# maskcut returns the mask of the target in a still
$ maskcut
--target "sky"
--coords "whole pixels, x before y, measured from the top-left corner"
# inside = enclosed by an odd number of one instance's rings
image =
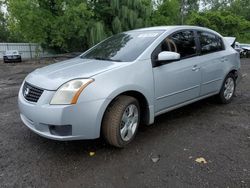
[[[1,5],[1,10],[2,12],[7,13],[7,8],[4,4],[2,7]]]

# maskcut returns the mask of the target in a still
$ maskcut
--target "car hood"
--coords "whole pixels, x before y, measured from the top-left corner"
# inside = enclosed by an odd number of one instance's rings
[[[41,68],[37,69],[33,72],[28,75],[25,80],[29,83],[35,86],[48,90],[56,90],[63,84],[70,80],[78,78],[89,78],[112,69],[122,66],[125,63],[121,63],[109,61],[96,60],[88,59],[83,59],[79,57],[73,59],[57,63]]]

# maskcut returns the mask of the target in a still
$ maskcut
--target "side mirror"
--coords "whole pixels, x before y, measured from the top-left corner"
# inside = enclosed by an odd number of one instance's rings
[[[160,62],[169,61],[180,60],[180,54],[175,52],[168,51],[164,51],[158,54],[158,61]]]

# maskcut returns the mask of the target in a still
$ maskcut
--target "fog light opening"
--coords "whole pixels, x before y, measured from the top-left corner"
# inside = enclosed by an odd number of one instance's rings
[[[51,134],[57,136],[71,136],[72,134],[72,126],[70,125],[54,126],[56,125],[49,125],[49,129]]]

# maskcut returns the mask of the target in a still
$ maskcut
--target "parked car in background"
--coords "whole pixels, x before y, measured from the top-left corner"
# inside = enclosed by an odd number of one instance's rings
[[[19,51],[15,50],[8,50],[4,53],[3,57],[4,63],[13,62],[22,62],[22,59],[20,54]]]
[[[250,57],[250,44],[240,44],[240,46],[243,50],[244,56],[249,57]]]
[[[241,57],[244,56],[244,51],[240,45],[240,43],[239,42],[235,42],[235,47],[234,47],[236,51],[240,54]]]
[[[202,99],[215,95],[222,104],[231,103],[235,92],[236,84],[240,77],[240,60],[239,55],[219,33],[206,28],[191,26],[165,26],[140,29],[124,32],[113,36],[101,42],[76,58],[37,69],[26,77],[20,89],[18,99],[21,119],[26,126],[36,133],[44,137],[57,140],[95,139],[103,135],[109,144],[119,147],[124,147],[134,139],[140,123],[145,124],[153,124],[156,116]]]

